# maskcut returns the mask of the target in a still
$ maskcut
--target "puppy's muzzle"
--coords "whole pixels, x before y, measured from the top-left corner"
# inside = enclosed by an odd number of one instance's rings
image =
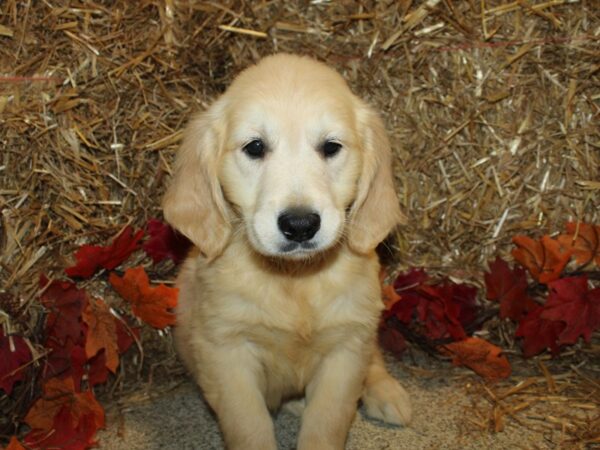
[[[319,214],[305,208],[291,208],[282,212],[278,218],[278,228],[288,241],[292,241],[298,243],[302,243],[308,241],[313,238],[320,228],[321,220]]]

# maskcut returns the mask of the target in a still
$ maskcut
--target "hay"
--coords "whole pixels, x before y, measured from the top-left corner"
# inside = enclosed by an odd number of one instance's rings
[[[310,2],[153,0],[139,2],[47,1],[25,2],[6,0],[0,5],[0,202],[2,213],[0,264],[2,327],[29,335],[34,346],[41,313],[36,303],[39,272],[59,278],[75,247],[85,242],[105,242],[129,222],[139,227],[160,214],[159,203],[184,124],[192,112],[204,109],[243,67],[274,51],[310,54],[341,71],[359,95],[368,99],[384,115],[396,155],[395,174],[402,206],[411,219],[400,231],[395,249],[403,265],[416,265],[461,280],[479,279],[486,262],[494,253],[506,254],[511,236],[517,233],[551,233],[561,230],[568,219],[600,224],[600,126],[600,10],[595,0],[501,1],[412,0],[339,2],[314,0]],[[167,267],[156,278],[173,277]],[[3,411],[7,399],[0,399]]]
[[[583,448],[600,443],[600,412],[598,406],[600,402],[600,384],[581,373],[578,368],[573,366],[567,370],[554,376],[540,360],[538,376],[530,376],[509,387],[487,386],[480,382],[465,385],[472,402],[471,408],[465,413],[464,433],[487,432],[502,432],[506,426],[517,425],[525,429],[536,431],[545,436],[553,448]]]

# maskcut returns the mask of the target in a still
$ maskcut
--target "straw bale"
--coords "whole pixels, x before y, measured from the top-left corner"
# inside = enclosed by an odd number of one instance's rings
[[[600,224],[600,8],[597,0],[535,0],[265,1],[144,0],[140,2],[76,0],[22,2],[6,0],[0,4],[0,289],[3,300],[1,326],[27,334],[35,345],[41,314],[35,300],[40,272],[59,278],[78,244],[105,242],[127,223],[142,228],[149,218],[160,216],[160,201],[185,122],[193,112],[205,109],[241,69],[270,53],[284,51],[312,55],[343,73],[356,93],[371,102],[385,117],[395,155],[394,171],[401,204],[410,221],[398,231],[394,250],[402,266],[415,265],[462,280],[479,280],[486,261],[496,253],[507,254],[513,234],[524,233],[535,235],[560,231],[568,219]],[[157,271],[156,278],[172,278],[172,272]]]

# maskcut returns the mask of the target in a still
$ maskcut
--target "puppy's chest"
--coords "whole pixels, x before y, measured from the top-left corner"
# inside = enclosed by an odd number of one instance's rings
[[[288,353],[298,353],[304,349],[325,351],[339,341],[340,337],[359,328],[371,328],[376,325],[380,309],[378,298],[378,291],[365,293],[360,284],[343,286],[332,284],[325,279],[320,282],[303,283],[302,280],[290,282],[273,282],[253,291],[240,293],[235,301],[239,302],[243,311],[243,333],[252,341],[265,347],[280,349]]]
[[[348,324],[354,319],[351,311],[346,311],[345,317],[336,316],[335,311],[340,309],[338,304],[346,302],[351,310],[356,308],[350,297],[343,292],[332,293],[313,289],[305,289],[300,283],[293,286],[287,286],[275,292],[271,302],[259,304],[262,311],[269,318],[265,326],[270,329],[277,329],[286,341],[290,341],[294,344],[309,345],[318,337],[334,327],[340,327]],[[279,308],[271,308],[272,303],[278,303]],[[273,300],[277,296],[277,300]]]

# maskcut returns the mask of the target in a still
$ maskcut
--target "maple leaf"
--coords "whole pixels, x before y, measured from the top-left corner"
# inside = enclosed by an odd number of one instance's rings
[[[402,297],[391,306],[391,314],[395,315],[402,323],[410,324],[416,318],[417,324],[424,327],[424,334],[431,339],[442,339],[450,337],[455,340],[461,340],[465,338],[466,334],[463,327],[469,324],[475,318],[477,309],[475,288],[446,281],[435,285],[424,284],[429,278],[423,270],[413,269],[409,272],[399,274],[394,283],[395,290]]]
[[[41,297],[41,302],[49,311],[46,321],[46,333],[49,338],[56,339],[59,345],[63,345],[69,337],[76,344],[81,341],[83,337],[83,332],[81,324],[81,313],[87,302],[87,293],[83,290],[77,289],[76,285],[70,282],[53,280],[51,283],[43,274],[40,278],[40,283],[45,289]]]
[[[107,246],[84,245],[79,248],[75,254],[76,264],[64,270],[69,277],[89,278],[100,268],[111,270],[115,268],[125,261],[138,247],[138,243],[143,237],[144,231],[140,230],[134,233],[132,227],[126,226],[123,230],[114,240],[111,245]]]
[[[175,316],[170,310],[177,305],[178,288],[170,288],[162,284],[155,287],[150,286],[148,277],[143,267],[139,266],[127,270],[122,278],[114,273],[110,273],[109,281],[120,296],[131,303],[134,315],[153,327],[161,329],[166,327],[175,323]]]
[[[600,226],[596,226],[583,223],[568,222],[566,225],[567,234],[561,235],[557,238],[560,244],[572,252],[578,264],[585,265],[593,261],[600,266]]]
[[[30,409],[24,419],[24,422],[28,424],[32,429],[44,431],[50,431],[54,423],[54,419],[63,407],[67,407],[70,417],[72,426],[76,426],[84,415],[91,415],[96,429],[104,427],[105,421],[103,408],[96,400],[92,391],[79,392],[75,392],[73,380],[68,378],[62,380],[58,378],[52,378],[44,384],[42,397],[37,400]]]
[[[56,377],[73,379],[76,391],[80,391],[80,384],[85,372],[86,357],[83,343],[79,344],[75,344],[69,339],[64,343],[60,343],[53,339],[46,340],[45,347],[49,352],[44,365],[43,378],[46,380]]]
[[[379,342],[381,346],[386,350],[390,352],[399,359],[402,354],[407,347],[406,342],[402,333],[396,329],[389,326],[383,325],[379,331]]]
[[[519,235],[512,238],[517,248],[512,250],[513,257],[523,266],[528,269],[534,279],[544,284],[559,278],[562,271],[570,259],[572,252],[571,250],[565,250],[558,241],[553,239],[546,235],[542,237],[539,241],[534,240],[526,236]]]
[[[437,286],[437,289],[440,296],[446,299],[449,304],[456,305],[456,315],[458,320],[463,327],[470,325],[477,317],[479,310],[476,300],[477,296],[477,288],[464,284],[454,283],[447,280]]]
[[[12,436],[9,442],[7,447],[3,450],[27,450],[21,444],[18,440],[16,436]]]
[[[128,322],[126,327],[124,319],[115,318],[116,327],[117,335],[117,342],[118,346],[119,354],[125,353],[130,347],[133,343],[135,338],[139,339],[139,328],[132,327]]]
[[[495,261],[488,263],[490,272],[484,274],[485,283],[487,292],[486,296],[488,300],[500,302],[500,318],[509,318],[515,321],[519,321],[526,313],[538,305],[527,295],[527,279],[525,270],[518,267],[511,269],[507,263],[498,256]]]
[[[466,334],[459,320],[460,306],[452,302],[450,298],[442,295],[437,287],[433,286],[422,286],[420,289],[420,300],[416,308],[416,311],[419,319],[425,326],[426,335],[430,338],[436,340],[450,337],[454,340],[461,340],[466,338]]]
[[[11,395],[14,384],[23,379],[26,373],[24,366],[32,360],[31,352],[26,342],[22,337],[14,335],[5,335],[1,326],[0,328],[0,387],[7,395]]]
[[[88,382],[90,387],[93,387],[99,384],[103,384],[107,381],[109,373],[110,373],[106,363],[106,358],[104,350],[102,350],[92,358],[88,362]]]
[[[574,344],[581,335],[589,343],[591,334],[600,327],[600,288],[589,290],[587,275],[576,277],[570,277],[557,280],[549,284],[550,292],[541,314],[542,319],[565,322],[566,326],[558,337],[558,344]]]
[[[31,449],[50,449],[73,450],[84,450],[92,447],[96,444],[92,439],[97,430],[95,419],[93,414],[85,414],[75,423],[72,419],[70,409],[66,405],[61,407],[53,421],[53,425],[51,430],[33,430],[25,437],[24,441]]]
[[[106,358],[104,350],[100,350],[97,354],[88,361],[88,382],[91,387],[104,383],[108,380],[109,371],[106,365]],[[126,328],[123,322],[119,319],[115,317],[116,330],[118,353],[121,354],[125,353],[130,347],[134,341],[133,334],[139,339],[139,329],[133,328]]]
[[[77,288],[75,284],[71,282],[54,280],[50,282],[43,274],[40,278],[40,284],[45,290],[39,299],[48,311],[45,326],[46,339],[44,345],[49,352],[44,365],[44,378],[49,379],[56,376],[63,378],[71,376],[78,391],[84,371],[84,367],[86,359],[84,350],[85,338],[82,323],[82,312],[88,302],[87,293],[83,290]]]
[[[165,259],[171,258],[177,265],[184,260],[192,245],[191,241],[186,237],[178,232],[169,225],[162,222],[156,219],[151,219],[147,225],[147,231],[150,237],[143,245],[144,250],[152,259],[155,264]]]
[[[393,285],[395,289],[398,293],[405,290],[411,290],[416,288],[420,285],[424,284],[429,278],[428,274],[422,269],[413,268],[407,272],[403,273],[399,273],[394,281]]]
[[[549,348],[553,355],[559,353],[558,337],[566,327],[565,322],[550,320],[541,317],[544,308],[539,306],[530,311],[519,323],[515,336],[523,338],[523,353],[525,357],[531,357]]]
[[[483,339],[476,337],[469,337],[464,340],[447,344],[442,347],[442,352],[451,355],[453,364],[458,366],[463,365],[468,367],[483,377],[489,380],[507,378],[511,373],[511,367],[509,361],[502,353],[502,349],[494,345]]]
[[[430,278],[423,269],[412,268],[408,271],[403,273],[399,273],[393,283],[394,292],[389,294],[392,296],[397,295],[390,304],[387,312],[393,313],[401,321],[407,324],[412,321],[415,309],[421,300],[418,288]],[[398,292],[403,292],[404,296],[400,296]],[[393,314],[386,314],[390,316]]]
[[[119,364],[119,350],[117,340],[117,325],[108,305],[102,299],[90,298],[85,309],[83,311],[83,321],[87,324],[85,348],[86,356],[89,359],[95,356],[99,351],[104,350],[106,367],[114,374]]]

